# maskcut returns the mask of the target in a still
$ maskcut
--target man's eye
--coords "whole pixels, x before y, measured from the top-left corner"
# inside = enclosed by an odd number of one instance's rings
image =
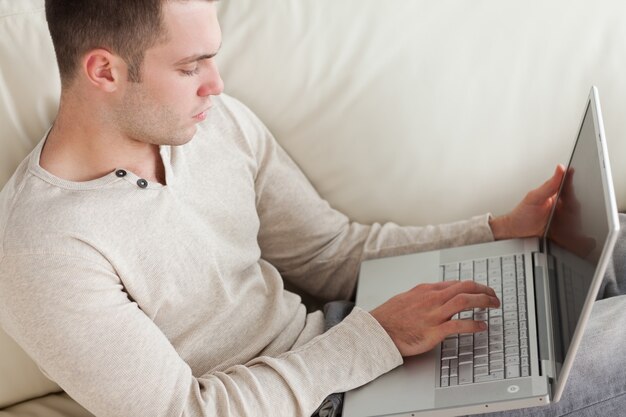
[[[196,75],[199,73],[199,68],[197,65],[194,69],[190,70],[185,70],[183,69],[182,68],[181,73],[187,76],[191,76]]]

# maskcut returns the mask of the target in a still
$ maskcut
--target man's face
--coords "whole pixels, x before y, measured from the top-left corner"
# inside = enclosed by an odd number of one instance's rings
[[[211,105],[210,96],[220,94],[224,88],[214,57],[221,45],[221,32],[213,2],[200,1],[180,2],[173,1],[164,3],[163,7],[164,25],[167,30],[167,39],[146,51],[142,66],[140,83],[125,82],[120,105],[115,113],[115,118],[123,133],[131,139],[141,142],[162,145],[182,145],[191,140],[196,131],[196,124],[206,118],[206,113]]]

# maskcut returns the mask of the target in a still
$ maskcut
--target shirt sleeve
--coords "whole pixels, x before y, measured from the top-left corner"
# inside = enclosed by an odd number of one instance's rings
[[[222,372],[193,375],[191,369],[161,331],[129,296],[110,265],[65,255],[36,255],[5,256],[0,265],[0,323],[51,379],[58,383],[69,395],[97,416],[171,417],[176,416],[310,416],[328,394],[355,388],[398,366],[403,361],[388,336],[369,313],[357,308],[339,325],[296,349],[275,357],[259,357],[246,364],[234,366]]]
[[[392,223],[366,225],[351,221],[348,217],[331,207],[328,202],[322,199],[301,170],[277,142],[265,126],[249,110],[243,109],[249,114],[243,130],[255,151],[257,162],[257,173],[255,181],[260,228],[258,238],[263,257],[278,269],[282,277],[299,289],[326,300],[349,299],[353,294],[361,261],[368,259],[426,251],[493,240],[493,235],[488,224],[489,214],[450,224],[423,226],[402,226]]]

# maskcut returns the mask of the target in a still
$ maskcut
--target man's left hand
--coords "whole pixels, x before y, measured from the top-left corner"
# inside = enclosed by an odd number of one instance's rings
[[[539,187],[529,192],[519,204],[508,214],[498,217],[490,219],[489,223],[493,234],[496,240],[515,238],[538,236],[543,235],[552,208],[561,182],[565,171],[565,167],[559,163],[552,177]]]

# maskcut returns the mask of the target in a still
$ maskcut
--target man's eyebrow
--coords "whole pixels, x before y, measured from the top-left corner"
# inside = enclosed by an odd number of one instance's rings
[[[187,57],[180,60],[174,64],[175,66],[187,64],[194,62],[203,60],[210,59],[216,56],[221,48],[221,43],[220,45],[215,53],[209,54],[198,54]]]

